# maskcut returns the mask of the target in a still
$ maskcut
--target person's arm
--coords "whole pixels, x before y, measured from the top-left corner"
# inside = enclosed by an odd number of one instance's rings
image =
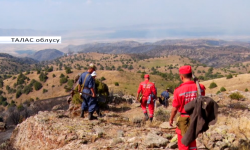
[[[92,97],[96,97],[96,92],[95,94],[94,88],[90,88],[90,89],[92,93]]]
[[[81,93],[82,91],[81,90],[81,86],[82,85],[78,84],[78,92]]]
[[[78,82],[78,91],[79,93],[83,91],[81,91],[82,79],[82,75],[81,75]]]
[[[173,126],[173,120],[176,114],[178,109],[176,107],[172,107],[171,115],[169,121],[169,125],[172,126]]]
[[[153,89],[151,89],[155,97],[157,97],[157,93],[154,83],[153,86],[150,87]]]
[[[141,85],[140,83],[137,93],[137,99],[135,100],[139,101],[139,96],[141,92]]]
[[[174,97],[172,105],[173,107],[172,108],[171,115],[169,121],[169,125],[172,126],[173,126],[173,120],[176,114],[178,109],[180,106],[180,102],[178,100],[178,95],[176,91],[174,93]]]
[[[90,89],[92,93],[92,97],[96,97],[96,94],[94,88],[94,84],[95,84],[94,80],[90,75],[89,78],[90,76],[89,81],[88,88]]]

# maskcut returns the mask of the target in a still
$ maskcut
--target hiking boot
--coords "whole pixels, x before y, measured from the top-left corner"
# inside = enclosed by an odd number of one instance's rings
[[[145,115],[144,119],[146,122],[149,118],[149,117],[147,113],[144,113],[144,117]]]
[[[83,118],[84,118],[84,110],[82,110],[81,113],[80,117]]]
[[[150,117],[150,122],[154,121],[153,120],[153,116],[151,119]]]
[[[89,120],[96,120],[98,118],[94,116],[93,117],[93,112],[89,112],[88,117]]]
[[[96,112],[98,116],[99,117],[103,117],[103,116],[100,111],[99,109],[97,110],[96,111]]]

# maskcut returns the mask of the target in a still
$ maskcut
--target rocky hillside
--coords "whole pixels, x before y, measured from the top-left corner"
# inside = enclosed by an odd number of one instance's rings
[[[35,53],[31,56],[30,57],[36,60],[41,61],[46,61],[55,59],[64,55],[64,53],[58,50],[54,49],[44,49],[46,50],[41,50]]]
[[[88,149],[92,150],[113,149],[162,149],[166,148],[173,149],[177,149],[177,140],[174,128],[169,126],[168,119],[170,114],[171,106],[166,109],[158,104],[155,113],[155,118],[153,123],[143,121],[143,115],[139,103],[122,103],[118,105],[115,105],[111,103],[109,109],[104,111],[105,117],[93,121],[89,121],[85,118],[81,119],[77,116],[68,115],[68,112],[61,110],[55,110],[52,112],[41,112],[37,115],[29,118],[17,126],[12,135],[10,142],[15,148],[24,150],[41,149],[56,149],[60,150],[77,149]],[[200,135],[197,139],[197,145],[198,149],[213,149],[217,150],[236,149],[245,150],[250,148],[247,137],[249,137],[250,130],[249,125],[250,108],[244,107],[240,108],[233,105],[224,105],[223,103],[230,103],[226,93],[219,96],[213,96],[220,106],[218,120],[216,125],[210,126],[210,128],[207,132]],[[241,103],[241,105],[249,105],[250,94],[242,92],[241,93],[247,97],[246,101],[236,102],[238,101],[231,101],[231,104],[237,103]]]
[[[31,69],[33,64],[35,64],[39,62],[35,60],[34,59],[25,57],[26,58],[21,58],[15,57],[11,55],[4,53],[0,53],[0,72],[1,72],[0,74],[16,74],[22,71],[25,71]]]

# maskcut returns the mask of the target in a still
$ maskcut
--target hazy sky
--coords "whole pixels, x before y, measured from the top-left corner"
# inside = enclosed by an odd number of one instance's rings
[[[78,39],[85,40],[77,43],[87,43],[95,40],[100,41],[104,40],[139,39],[155,40],[171,38],[205,38],[234,39],[250,41],[250,0],[0,0],[0,36],[43,35],[49,35],[62,36],[64,44],[67,40],[74,40]],[[24,29],[41,30],[38,32],[23,30],[21,32],[11,29]],[[74,42],[67,42],[69,44],[76,43]],[[52,33],[43,31],[53,31]]]
[[[87,30],[85,29],[117,28],[121,29],[128,28],[151,28],[155,27],[170,28],[205,28],[231,30],[241,30],[248,29],[250,25],[250,0],[0,0],[0,28],[7,29],[22,29],[55,30]]]

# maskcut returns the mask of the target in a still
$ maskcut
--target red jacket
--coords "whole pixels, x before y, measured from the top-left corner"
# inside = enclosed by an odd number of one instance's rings
[[[186,111],[184,109],[184,105],[195,99],[197,95],[197,87],[194,81],[187,81],[189,82],[182,83],[179,87],[175,89],[174,93],[174,97],[173,101],[172,106],[177,108],[180,113],[184,113],[185,115]],[[201,89],[201,93],[204,97],[205,93],[205,89],[204,85],[200,84]]]
[[[156,90],[155,86],[151,81],[150,83],[147,79],[146,81],[141,82],[138,89],[138,93],[137,91],[138,94],[141,93],[143,94],[143,99],[147,99],[149,95],[153,93],[156,97]],[[145,88],[147,84],[147,88],[145,90]]]

